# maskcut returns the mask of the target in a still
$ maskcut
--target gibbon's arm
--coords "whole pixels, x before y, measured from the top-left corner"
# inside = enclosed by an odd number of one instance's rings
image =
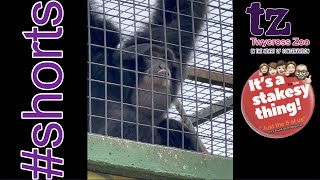
[[[178,100],[175,100],[174,103],[175,106],[177,111],[179,112],[181,118],[181,122],[189,129],[187,130],[193,133],[197,133],[196,132],[195,128],[196,129],[193,125],[191,121],[186,115],[186,113],[183,108],[181,104]],[[199,136],[197,139],[197,141],[199,145],[199,152],[203,152],[208,153],[207,149],[206,148],[202,142]]]
[[[89,23],[90,29],[90,35],[91,41],[90,43],[97,45],[103,46],[105,45],[108,47],[115,48],[120,42],[120,37],[118,28],[109,20],[107,16],[103,14],[103,11],[99,10],[98,6],[100,6],[96,0],[90,0],[89,4],[90,12],[90,25]],[[104,32],[106,32],[106,45],[104,42]],[[103,31],[105,27],[106,31]]]
[[[120,35],[119,30],[112,22],[108,16],[101,13],[101,9],[98,9],[100,2],[96,2],[95,0],[90,0],[90,22],[87,27],[90,28],[90,38],[89,40],[91,53],[91,57],[90,61],[99,64],[90,64],[91,68],[91,79],[102,81],[106,80],[105,79],[105,73],[107,73],[107,82],[111,82],[113,83],[120,84],[120,73],[118,69],[106,67],[104,65],[116,66],[119,60],[112,57],[117,50],[115,50],[120,42]],[[97,97],[104,98],[108,99],[105,97],[105,84],[103,83],[91,82],[94,83],[91,88],[92,92],[92,96]],[[117,86],[107,85],[108,91],[107,95],[109,100],[109,97],[114,99],[118,97],[120,98],[120,88]],[[99,116],[104,115],[104,108],[96,101],[94,101],[92,106],[95,111],[99,111]]]
[[[206,3],[207,0],[157,0],[156,5],[156,9],[161,9],[155,11],[152,16],[151,21],[152,44],[156,44],[160,46],[165,47],[165,39],[167,43],[167,47],[174,51],[175,56],[179,61],[180,57],[179,43],[181,42],[182,49],[181,47],[182,62],[187,62],[190,53],[195,42],[195,39],[202,28],[204,19],[207,11]],[[148,23],[142,31],[137,33],[137,44],[141,44],[150,43],[150,27]],[[133,46],[135,45],[135,41],[134,37],[125,42],[125,47]],[[179,1],[179,17],[177,14],[178,12],[177,3]],[[163,16],[163,9],[165,9],[165,23]],[[164,30],[165,32],[164,24],[166,27],[166,39],[165,36]],[[164,2],[165,8],[162,7]],[[193,12],[190,11],[193,9]]]
[[[167,124],[169,123],[169,146],[178,148],[182,148],[182,143],[184,144],[184,149],[186,149],[204,153],[208,153],[207,149],[205,147],[202,142],[200,138],[196,136],[195,131],[190,129],[182,124],[181,122],[173,119],[164,119],[159,123],[159,127],[167,128]],[[158,129],[158,132],[161,137],[161,144],[163,145],[167,145],[167,130],[165,129]],[[182,126],[184,126],[184,133],[178,131],[182,131]],[[182,135],[183,133],[184,138],[184,142],[182,142]],[[198,143],[198,148],[197,146]]]
[[[116,48],[120,41],[120,38],[118,28],[113,25],[112,22],[105,17],[105,25],[104,22],[103,16],[98,14],[94,12],[90,12],[90,26],[91,44],[93,44],[103,46],[104,46],[104,26],[106,29],[106,47]]]

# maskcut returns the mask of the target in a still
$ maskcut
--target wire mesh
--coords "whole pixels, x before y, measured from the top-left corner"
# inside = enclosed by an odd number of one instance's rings
[[[182,84],[182,89],[178,90],[177,99],[181,104],[185,112],[186,117],[193,121],[197,134],[209,153],[222,156],[233,157],[233,122],[232,99],[233,91],[232,84],[227,86],[226,77],[232,77],[233,71],[233,13],[232,0],[209,0],[207,5],[208,9],[203,28],[196,38],[194,48],[190,55],[190,59],[186,65],[189,69],[186,75],[194,73],[194,78],[187,77]],[[108,92],[107,85],[116,85],[107,81],[107,67],[112,66],[107,64],[108,56],[108,51],[117,50],[123,53],[123,42],[133,38],[137,47],[137,32],[142,31],[144,26],[153,26],[150,22],[150,17],[154,11],[158,10],[156,6],[156,0],[103,0],[97,1],[88,9],[88,13],[96,13],[109,20],[119,29],[119,33],[121,37],[121,43],[116,47],[111,48],[106,46],[106,37],[101,37],[104,41],[104,46],[96,44],[91,41],[90,32],[98,28],[93,26],[90,22],[90,16],[88,20],[89,39],[88,44],[89,57],[88,64],[88,131],[93,133],[92,124],[98,124],[105,127],[104,134],[108,134],[108,124],[106,120],[109,102],[114,102],[114,100],[106,100]],[[119,108],[121,112],[127,108],[138,106],[124,102],[126,97],[123,97],[124,88],[135,89],[140,89],[139,85],[137,80],[134,86],[126,86],[124,82],[128,81],[120,72],[120,88],[121,100]],[[129,123],[136,126],[136,138],[138,139],[140,130],[138,119],[138,108],[135,108],[134,122],[126,122],[122,112],[118,119],[121,123],[121,133],[120,138],[124,137],[123,126],[123,122]],[[175,106],[171,105],[168,110],[166,117],[181,121],[181,113],[177,111]],[[103,58],[92,58],[91,55],[95,48],[104,48]],[[125,71],[132,72],[123,67],[123,56],[120,52],[120,67],[111,67],[122,72]],[[215,77],[212,73],[217,74],[221,80],[220,84],[213,83]],[[134,54],[136,59],[141,55],[135,47]],[[195,73],[196,70],[203,74],[207,75],[207,78],[199,77],[199,73]],[[152,92],[152,102],[156,98],[153,94],[154,90],[153,87],[149,90]],[[137,70],[131,71],[135,74],[135,78],[139,80]],[[166,64],[171,63],[168,59],[166,50],[165,57]],[[167,88],[166,97],[172,96]],[[141,94],[135,91],[135,96],[138,98]],[[103,111],[98,110],[94,107],[103,107]],[[104,32],[108,31],[104,22]],[[154,123],[143,126],[154,126]],[[138,69],[138,63],[135,63],[136,69]],[[92,91],[100,88],[99,92]],[[155,115],[153,110],[152,119]],[[180,50],[182,45],[180,39]],[[153,104],[151,110],[155,109]],[[165,47],[169,43],[164,43]],[[117,119],[110,118],[112,121]]]

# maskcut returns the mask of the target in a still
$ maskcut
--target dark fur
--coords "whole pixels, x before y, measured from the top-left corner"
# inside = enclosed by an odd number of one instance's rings
[[[105,108],[105,100],[91,99],[91,113],[96,116],[92,117],[92,132],[117,137],[122,137],[128,139],[151,143],[154,136],[154,144],[169,145],[175,147],[182,148],[182,133],[174,130],[184,130],[184,148],[197,151],[197,144],[198,138],[195,137],[194,133],[180,122],[175,120],[165,118],[165,115],[170,105],[175,99],[182,82],[185,80],[185,65],[181,64],[187,62],[194,45],[194,39],[200,31],[203,24],[198,18],[205,19],[206,10],[205,0],[200,0],[193,3],[193,16],[197,18],[191,18],[191,5],[190,0],[180,0],[179,10],[180,12],[180,23],[181,53],[179,46],[179,36],[177,14],[169,12],[165,13],[166,29],[166,39],[164,31],[163,10],[156,10],[152,16],[151,21],[154,25],[151,26],[152,46],[150,43],[150,27],[147,23],[141,32],[137,32],[137,40],[135,44],[135,38],[131,38],[122,44],[122,55],[119,50],[115,50],[120,41],[119,30],[105,17],[107,21],[100,20],[94,12],[90,13],[90,26],[103,29],[97,29],[91,28],[91,44],[99,45],[103,47],[91,46],[91,61],[98,64],[91,64],[91,78],[100,81],[105,81],[106,75],[108,84],[91,81],[91,96],[110,100]],[[165,0],[165,9],[173,12],[177,12],[177,5],[175,0]],[[163,9],[162,0],[157,0],[157,8]],[[122,60],[122,82],[124,86],[121,93],[121,58]],[[106,113],[109,119],[106,126],[105,121]],[[150,81],[153,73],[153,88]],[[202,148],[198,148],[198,151],[207,152]],[[103,48],[106,40],[107,51]],[[194,21],[194,31],[192,31],[192,21]],[[141,89],[136,93],[136,85]],[[120,120],[124,120],[122,130]],[[103,27],[108,30],[104,35]],[[167,50],[165,47],[165,38],[167,43]],[[169,131],[165,130],[168,126],[171,130]],[[127,70],[138,70],[139,74],[134,71]],[[153,89],[153,100],[151,92],[149,92]],[[137,102],[140,107],[136,109]],[[138,127],[135,122],[140,122]],[[104,62],[106,56],[108,62]],[[107,68],[107,74],[105,74],[105,68]],[[124,103],[121,108],[120,102]],[[140,54],[136,56],[135,51]],[[106,63],[109,67],[104,67]],[[168,90],[169,96],[166,95]],[[152,125],[154,128],[152,132]]]

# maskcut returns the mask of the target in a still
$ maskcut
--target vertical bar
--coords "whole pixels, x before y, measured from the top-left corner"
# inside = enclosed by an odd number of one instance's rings
[[[211,134],[210,138],[211,142],[210,140],[211,155],[213,155],[213,126],[212,107],[211,109],[212,103],[212,96],[211,79],[211,75],[209,74],[209,85],[208,83],[210,96],[209,102],[210,104],[210,136]],[[205,17],[207,29],[206,31],[207,35],[207,48],[208,60],[209,72],[210,74],[211,72],[211,58],[210,49],[209,42],[210,44],[209,37],[209,28],[208,19],[209,7],[206,1],[205,4],[208,8],[208,12]]]
[[[181,35],[180,17],[180,5],[179,0],[176,0],[177,6],[177,15],[178,27],[179,48],[180,63],[180,67],[181,79],[180,78],[181,84],[180,88],[181,92],[181,105],[183,108],[183,79],[182,81],[183,74],[183,70],[182,65],[183,67],[182,58]],[[184,126],[182,126],[182,149],[184,149]],[[182,114],[182,120],[184,115],[185,114]]]
[[[151,17],[151,9],[150,0],[148,0],[148,5],[149,21],[149,27],[150,43],[150,52],[151,68],[151,81],[152,87],[151,85],[151,90],[152,100],[151,98],[152,104],[151,102],[152,108],[151,106],[152,114],[152,119],[151,123],[152,122],[151,126],[152,130],[152,144],[154,144],[154,97],[153,80],[154,75],[153,68],[153,63],[152,46],[152,34]]]
[[[197,88],[197,82],[196,65],[196,58],[195,47],[195,43],[196,37],[195,39],[194,25],[194,21],[197,19],[194,16],[193,8],[194,2],[195,1],[191,0],[191,10],[192,26],[192,31],[193,45],[193,51],[194,61],[194,65],[195,85],[195,94],[196,110],[196,137],[197,153],[199,150],[199,145],[198,138],[200,141],[198,130],[198,105]]]
[[[104,64],[105,82],[105,135],[108,135],[108,129],[107,122],[108,118],[107,113],[108,108],[107,107],[108,101],[107,86],[108,88],[107,75],[107,46],[106,35],[107,31],[106,26],[106,19],[105,4],[105,0],[103,0],[103,20],[104,38],[104,56],[105,54],[104,60]]]
[[[133,9],[134,25],[134,30],[135,46],[135,65],[136,85],[135,84],[136,88],[136,140],[139,141],[139,124],[138,120],[139,116],[139,110],[138,112],[139,106],[139,93],[138,78],[138,63],[137,46],[137,42],[136,25],[135,4],[135,0],[133,0]]]
[[[225,156],[227,156],[227,132],[226,115],[226,104],[225,97],[226,99],[225,94],[225,83],[224,76],[225,78],[224,63],[224,58],[223,41],[222,27],[221,12],[221,5],[220,0],[217,2],[219,3],[218,7],[219,5],[219,21],[220,29],[221,45],[221,50],[222,70],[223,78],[222,76],[223,85],[223,89],[224,105],[224,115],[225,131]]]
[[[89,89],[88,87],[89,95],[88,103],[89,107],[88,109],[89,119],[89,130],[90,134],[92,131],[92,127],[91,106],[91,46],[90,25],[91,27],[90,20],[90,0],[87,0],[88,12],[87,10],[88,16],[88,47],[88,62],[89,70],[88,68],[89,74],[88,72],[89,78],[89,85],[88,83]]]
[[[120,78],[121,94],[121,103],[120,101],[121,105],[121,138],[123,138],[123,67],[122,50],[122,43],[121,40],[119,44],[120,46],[119,50],[120,52]],[[121,17],[120,0],[118,0],[118,4],[119,18],[119,36],[122,37],[121,30]]]
[[[165,53],[166,68],[167,66],[168,68],[168,64],[167,49],[167,37],[166,33],[167,29],[166,24],[166,14],[165,16],[166,9],[165,4],[165,0],[162,0],[162,4],[163,8],[162,12],[163,14],[163,20],[164,36]],[[166,102],[167,107],[167,111],[166,115],[167,125],[166,129],[167,133],[167,146],[169,146],[169,117],[168,110],[170,106],[168,105],[170,104],[169,97],[169,90],[168,77],[166,74],[166,94],[167,104]]]

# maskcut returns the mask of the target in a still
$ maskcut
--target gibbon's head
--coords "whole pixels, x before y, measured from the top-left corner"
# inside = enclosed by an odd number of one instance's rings
[[[166,89],[167,86],[171,87],[171,81],[173,77],[173,74],[176,70],[179,63],[176,62],[174,54],[171,49],[162,47],[157,45],[150,46],[149,42],[144,44],[139,44],[136,46],[131,46],[122,50],[122,57],[118,51],[114,53],[113,58],[119,59],[118,63],[120,64],[116,65],[120,67],[121,59],[122,58],[123,71],[128,71],[129,75],[125,77],[136,77],[135,74],[137,74],[139,81],[139,86],[145,89],[152,90],[152,83],[155,90],[160,89]],[[137,79],[131,79],[134,81]]]

